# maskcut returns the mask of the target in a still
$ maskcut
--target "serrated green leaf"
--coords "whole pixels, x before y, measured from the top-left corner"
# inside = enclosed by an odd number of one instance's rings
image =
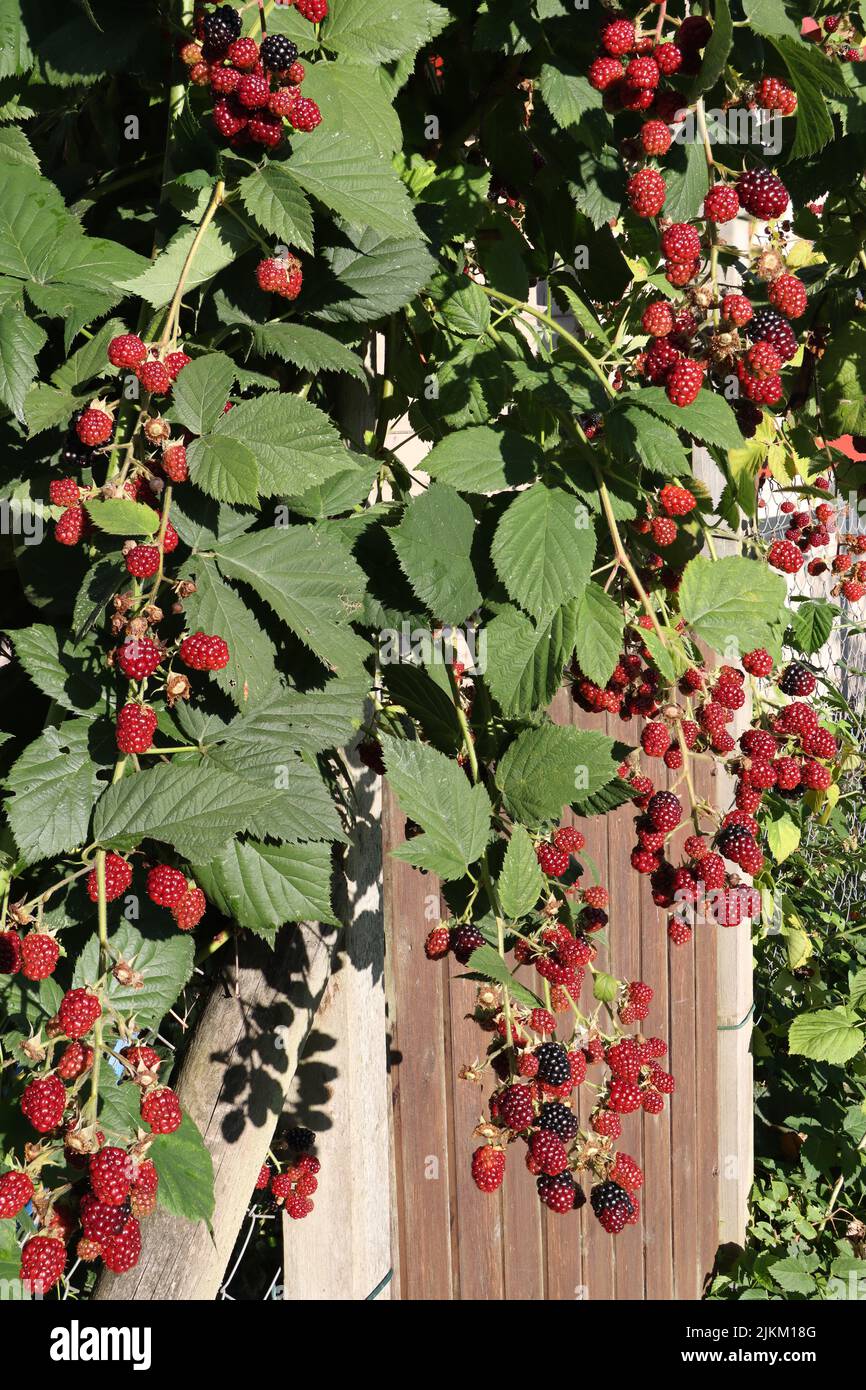
[[[823,600],[811,600],[797,605],[791,616],[791,624],[794,641],[800,652],[806,655],[812,655],[821,649],[829,638],[833,629],[833,624],[840,611],[836,605],[830,604]]]
[[[41,327],[10,304],[0,310],[0,400],[22,423],[25,417],[25,399],[36,374],[36,357],[47,340],[47,335]]]
[[[259,474],[254,453],[245,444],[218,434],[210,433],[193,440],[187,448],[187,456],[190,478],[193,483],[215,500],[238,505],[257,505],[259,498]]]
[[[297,182],[281,164],[269,161],[240,181],[238,187],[247,212],[272,236],[289,249],[298,248],[313,254],[313,213],[308,200]]]
[[[236,377],[236,369],[231,360],[222,353],[214,352],[195,359],[186,365],[174,384],[172,391],[173,416],[192,433],[198,435],[206,434],[223,414],[226,402],[231,393]]]
[[[324,256],[336,281],[333,294],[323,307],[316,309],[316,317],[324,321],[365,323],[395,312],[410,302],[427,282],[436,264],[425,245],[413,231],[397,236],[385,234],[372,227],[353,228],[348,226],[342,229],[338,243],[325,249]]]
[[[347,132],[360,138],[384,157],[390,157],[402,144],[400,121],[387,96],[380,72],[359,66],[355,61],[347,64],[320,60],[308,67],[304,83],[304,95],[316,101],[322,113],[322,129],[331,132]]]
[[[547,821],[559,820],[564,807],[575,804],[602,789],[615,778],[617,765],[614,756],[614,742],[604,735],[571,727],[547,724],[522,732],[508,748],[497,769],[497,783],[514,818],[532,827]]]
[[[693,630],[715,650],[729,659],[732,652],[746,652],[765,645],[772,640],[773,630],[782,620],[787,589],[782,576],[768,569],[765,563],[742,556],[729,556],[714,560],[698,555],[686,565],[679,594],[681,615]]]
[[[841,1066],[849,1061],[864,1048],[864,1034],[849,1017],[844,1009],[824,1009],[799,1015],[790,1024],[788,1039],[790,1053]]]
[[[536,483],[511,503],[499,523],[490,552],[497,573],[511,596],[539,621],[548,617],[565,602],[580,595],[589,579],[595,553],[596,537],[585,508],[563,490]]]
[[[666,187],[664,215],[678,221],[689,221],[700,214],[704,198],[709,188],[709,172],[703,147],[699,140],[690,140],[679,146],[673,146],[664,175]]]
[[[8,630],[13,641],[17,658],[38,689],[65,709],[84,715],[91,715],[104,697],[102,684],[97,673],[89,668],[86,652],[76,652],[73,646],[62,638],[59,629],[43,624],[36,623],[25,629]]]
[[[709,91],[723,74],[733,44],[734,30],[728,0],[714,0],[713,9],[713,32],[705,48],[700,69],[689,90],[689,99],[693,101],[704,92]]]
[[[727,449],[742,448],[744,441],[731,408],[721,396],[703,389],[694,403],[685,407],[678,407],[669,401],[663,387],[645,387],[629,394],[629,405],[648,410],[678,428],[684,430],[701,442]]]
[[[158,1204],[175,1216],[192,1222],[203,1221],[209,1223],[214,1211],[214,1186],[212,1158],[197,1128],[186,1112],[180,1126],[171,1134],[157,1135],[148,1150],[148,1157],[152,1159],[159,1175]]]
[[[562,683],[564,668],[574,651],[577,610],[577,601],[568,601],[545,622],[537,626],[517,608],[504,607],[486,627],[487,644],[485,680],[505,717],[522,717],[548,706]]]
[[[602,108],[602,93],[591,86],[584,73],[574,70],[568,70],[561,62],[556,65],[548,64],[542,66],[540,76],[540,86],[543,99],[555,121],[562,129],[578,123],[588,110]]]
[[[202,858],[219,853],[234,835],[249,828],[253,817],[276,799],[279,793],[248,782],[232,773],[206,765],[163,765],[126,777],[106,790],[97,804],[93,829],[95,838],[103,845],[130,850],[146,837],[172,845],[185,859]]]
[[[481,604],[481,595],[476,582],[470,555],[474,533],[474,519],[471,509],[455,490],[441,483],[433,483],[426,491],[409,501],[400,524],[389,533],[400,564],[414,591],[435,617],[445,623],[456,624],[466,619]]]
[[[482,494],[521,486],[531,480],[542,461],[541,453],[533,441],[514,430],[475,426],[448,434],[425,457],[424,468],[432,477],[460,491]]]
[[[207,862],[194,862],[193,873],[206,894],[227,917],[265,937],[272,937],[282,923],[308,920],[330,923],[336,922],[331,905],[331,849],[329,844],[278,845],[233,840],[219,856]]]
[[[666,422],[650,411],[631,404],[630,396],[626,396],[605,415],[605,434],[614,456],[630,469],[633,465],[635,458],[639,458],[649,469],[668,477],[686,477],[691,471],[690,461],[673,425]]]
[[[101,785],[97,780],[97,766],[91,759],[89,746],[90,720],[76,719],[48,729],[25,750],[11,768],[5,784],[13,794],[6,804],[8,821],[21,855],[29,864],[61,855],[86,843],[91,810]]]
[[[213,565],[202,561],[194,567],[196,591],[185,599],[184,604],[188,617],[189,630],[228,634],[230,642],[230,659],[227,666],[211,674],[212,678],[237,706],[243,709],[259,703],[271,693],[277,680],[275,649],[269,637],[261,628],[254,615],[233,588],[224,582]]]
[[[575,627],[575,650],[581,669],[590,680],[601,686],[606,684],[618,662],[623,646],[624,616],[621,608],[597,584],[589,582],[578,600]]]
[[[322,129],[311,139],[297,141],[286,166],[289,173],[308,194],[356,227],[372,229],[391,237],[421,237],[412,215],[408,193],[388,162],[373,146],[349,132],[328,133]]]
[[[159,513],[142,503],[126,498],[109,498],[102,500],[94,500],[85,502],[86,509],[94,525],[105,534],[119,536],[152,536],[158,531],[160,522]]]
[[[319,408],[296,396],[282,393],[273,393],[240,403],[220,419],[209,438],[223,438],[236,441],[253,457],[259,473],[259,491],[264,496],[299,492],[346,468],[347,453],[331,421]]]
[[[448,11],[429,0],[353,0],[353,3],[333,6],[322,27],[322,39],[327,49],[342,55],[353,63],[385,63],[413,54],[436,35],[448,21]]]
[[[490,817],[492,809],[486,790],[480,785],[472,786],[456,762],[433,748],[383,735],[382,739],[387,776],[405,814],[422,827],[423,833],[392,851],[398,858],[435,873],[447,880],[461,877],[482,854],[490,836]]]
[[[274,355],[303,369],[313,372],[329,371],[350,374],[366,384],[367,378],[363,364],[359,357],[336,339],[319,330],[301,324],[273,322],[253,327],[253,338],[257,351],[265,356]]]
[[[122,960],[133,967],[143,978],[143,983],[137,989],[121,984],[111,974],[108,979],[107,992],[111,1006],[124,1016],[133,1015],[141,1027],[156,1027],[172,1007],[192,975],[195,948],[193,938],[176,932],[164,939],[146,937],[131,923],[123,920],[109,938],[109,949],[112,960]],[[89,939],[76,962],[73,980],[73,987],[93,986],[101,975],[99,943],[95,933]]]
[[[117,279],[117,289],[144,299],[156,310],[170,303],[198,228],[186,225],[177,232],[152,264],[143,273],[131,278]],[[210,280],[221,270],[234,262],[252,244],[248,232],[226,213],[217,213],[200,240],[185,283],[187,293]]]
[[[796,133],[788,158],[795,159],[816,154],[834,138],[833,122],[824,97],[844,95],[845,84],[838,67],[826,57],[813,45],[806,46],[799,37],[769,36],[769,41],[778,52],[787,69],[797,94]]]
[[[505,917],[515,920],[532,911],[538,901],[543,889],[543,878],[531,838],[523,826],[516,825],[511,835],[497,883],[497,891]]]
[[[495,947],[489,943],[474,950],[467,963],[469,971],[502,985],[517,1002],[529,1008],[536,1008],[540,1006],[540,1001],[537,996],[518,980],[513,975]]]
[[[800,828],[790,816],[784,814],[769,821],[765,828],[768,846],[776,863],[781,863],[786,859],[799,847],[801,836]]]

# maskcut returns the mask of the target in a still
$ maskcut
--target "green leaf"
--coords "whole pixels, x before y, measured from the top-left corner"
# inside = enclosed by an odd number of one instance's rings
[[[24,402],[36,374],[36,357],[47,340],[47,333],[19,309],[7,304],[0,312],[0,399],[20,422],[25,418]]]
[[[253,817],[276,799],[279,793],[248,782],[232,773],[206,765],[159,765],[125,778],[104,792],[97,805],[94,820],[94,836],[102,845],[131,850],[142,838],[154,839],[173,846],[186,859],[200,858],[218,854],[234,835],[249,828]]]
[[[59,629],[35,622],[27,628],[7,631],[14,643],[17,659],[39,690],[63,707],[74,713],[90,716],[104,697],[102,684],[97,674],[90,670],[85,657],[76,652],[72,644],[62,639]]]
[[[353,64],[363,63],[376,64],[389,62],[411,55],[437,35],[448,21],[448,11],[429,0],[352,0],[352,3],[333,6],[322,27],[321,36],[326,49],[343,55]]]
[[[181,228],[143,274],[116,281],[118,289],[145,300],[156,310],[169,303],[174,293],[186,260],[199,229],[188,225]],[[206,229],[197,247],[186,282],[186,294],[210,280],[221,270],[232,264],[251,245],[249,234],[230,215],[218,213]]]
[[[465,277],[455,277],[438,306],[443,323],[449,331],[458,335],[479,337],[486,332],[490,324],[491,315],[490,300],[479,286]]]
[[[196,591],[184,600],[190,631],[198,630],[210,633],[227,633],[230,639],[230,660],[226,667],[212,674],[212,680],[241,708],[258,704],[270,694],[277,680],[275,650],[270,638],[263,632],[255,616],[232,587],[224,582],[212,564],[201,562],[194,567]]]
[[[597,1000],[608,1003],[616,999],[620,988],[620,982],[614,977],[603,971],[596,971],[593,976],[593,997]]]
[[[831,1010],[825,1009],[799,1015],[791,1023],[788,1035],[790,1053],[833,1064],[842,1065],[849,1061],[864,1048],[864,1034],[855,1024],[844,1009],[838,1008]]]
[[[436,264],[423,242],[418,239],[414,231],[400,236],[387,235],[370,227],[359,228],[343,227],[338,245],[325,249],[325,257],[337,282],[333,298],[315,316],[325,321],[367,322],[391,314],[411,301],[427,282]]]
[[[815,46],[806,46],[800,39],[783,35],[770,37],[770,42],[776,49],[787,68],[798,97],[795,138],[789,154],[789,160],[816,154],[834,138],[833,122],[824,96],[842,96],[845,91],[845,84],[838,67],[824,56]]]
[[[791,1257],[776,1261],[768,1266],[768,1271],[779,1286],[789,1292],[809,1295],[814,1292],[816,1288],[815,1280],[805,1267],[803,1261],[795,1257]]]
[[[677,221],[688,221],[698,216],[701,210],[704,198],[709,188],[709,172],[703,147],[700,141],[691,140],[673,148],[678,151],[665,171],[666,196],[663,214]]]
[[[563,128],[578,124],[587,111],[602,108],[602,94],[592,87],[583,73],[567,70],[561,65],[544,64],[541,69],[540,78],[541,95],[556,123]]]
[[[214,352],[202,356],[187,364],[172,387],[173,416],[192,433],[198,435],[207,434],[221,417],[236,378],[236,369],[232,361],[222,353]]]
[[[329,133],[322,129],[312,138],[295,142],[293,152],[286,164],[287,170],[308,194],[357,227],[373,229],[392,237],[420,237],[420,232],[412,216],[411,203],[406,189],[389,164],[375,148],[351,133]]]
[[[293,691],[275,691],[259,707],[236,718],[225,732],[226,746],[230,742],[241,755],[245,749],[251,758],[267,749],[272,750],[274,764],[281,762],[287,750],[296,750],[313,755],[330,747],[342,748],[360,727],[364,700],[369,690],[370,679],[362,669],[345,678],[332,678],[320,688],[301,693]]]
[[[835,617],[839,615],[838,607],[823,600],[811,600],[797,605],[791,617],[791,625],[795,644],[801,653],[811,655],[817,652],[825,645],[831,634]]]
[[[684,430],[701,442],[727,449],[743,448],[744,441],[731,408],[722,397],[707,390],[702,390],[694,403],[685,407],[678,407],[669,401],[662,387],[646,387],[629,394],[628,404],[651,412],[678,428]]]
[[[488,426],[475,426],[448,434],[424,458],[424,468],[432,477],[460,491],[482,494],[520,486],[530,481],[543,461],[535,442],[514,430],[492,428]]]
[[[486,944],[474,950],[467,963],[469,971],[502,985],[515,1000],[529,1008],[539,1007],[540,1001],[527,987],[514,977],[497,950],[491,944]]]
[[[782,0],[743,0],[743,8],[750,27],[757,33],[767,37],[786,35],[800,42],[799,27],[789,18]]]
[[[409,501],[400,524],[389,533],[401,567],[416,594],[439,621],[455,624],[462,622],[481,604],[481,595],[476,582],[470,556],[475,525],[471,509],[455,490],[441,483],[434,483],[424,492]]]
[[[240,181],[238,187],[246,210],[266,232],[276,238],[289,249],[298,248],[313,254],[313,214],[308,200],[296,181],[283,165],[270,160]]]
[[[570,726],[545,725],[522,732],[508,748],[497,769],[497,781],[513,818],[533,827],[547,821],[559,820],[564,807],[577,803],[604,787],[615,778],[617,765],[613,741],[600,733],[579,730]]]
[[[497,883],[497,889],[503,912],[508,919],[516,920],[531,912],[543,891],[543,878],[531,838],[523,826],[516,824],[509,840],[501,871]]]
[[[689,92],[689,100],[693,101],[704,92],[710,90],[723,74],[733,45],[734,31],[728,0],[714,0],[713,11],[713,31],[705,49],[700,70],[691,85]]]
[[[849,1003],[851,1007],[856,1009],[862,1006],[866,1000],[866,968],[862,968],[849,978]]]
[[[637,456],[652,471],[670,477],[681,477],[691,472],[691,463],[673,425],[667,423],[649,411],[631,403],[630,393],[616,403],[605,417],[605,433],[614,456],[631,469]]]
[[[447,880],[461,877],[482,854],[490,837],[490,817],[492,809],[486,790],[480,785],[472,786],[463,771],[454,760],[428,746],[383,735],[382,740],[388,779],[405,815],[421,826],[423,833],[392,851],[396,857],[437,874]]]
[[[623,646],[624,616],[620,607],[597,584],[589,582],[578,602],[575,629],[575,646],[577,658],[584,674],[598,685],[605,686],[618,662]]]
[[[344,544],[322,530],[303,526],[275,527],[216,545],[217,564],[224,575],[249,584],[317,656],[333,669],[349,668],[368,654],[368,645],[347,626],[360,613],[365,584],[363,573]]]
[[[153,1161],[159,1175],[158,1204],[173,1215],[192,1222],[204,1221],[209,1224],[214,1210],[214,1182],[212,1158],[200,1133],[188,1114],[184,1114],[181,1124],[172,1134],[157,1135],[148,1149],[148,1155]]]
[[[833,438],[845,433],[857,434],[866,431],[866,326],[859,315],[853,315],[849,320],[843,321],[831,336],[826,350],[816,366],[821,383],[822,415],[829,438]]]
[[[584,507],[564,491],[537,483],[512,501],[500,521],[492,545],[491,554],[497,573],[511,596],[537,620],[548,617],[567,600],[579,596],[588,582],[595,553],[595,532]]]
[[[381,74],[358,65],[354,54],[352,63],[335,63],[320,59],[308,67],[304,81],[304,95],[316,101],[322,113],[322,129],[331,132],[347,132],[362,139],[382,157],[390,157],[402,144],[401,126],[396,113],[387,96]]]
[[[346,468],[347,452],[329,418],[318,407],[292,394],[272,393],[238,404],[218,421],[209,439],[223,438],[238,442],[252,455],[259,472],[259,490],[263,496],[302,492],[308,487]],[[228,454],[224,452],[220,456],[225,460]]]
[[[277,845],[233,840],[219,856],[207,862],[193,862],[193,874],[206,894],[227,917],[265,937],[271,938],[283,923],[309,920],[335,924],[331,903],[331,846],[325,842],[300,845]]]
[[[94,525],[106,534],[117,536],[152,536],[158,531],[160,520],[159,513],[144,504],[125,498],[111,498],[103,500],[86,501],[85,507]]]
[[[109,974],[107,989],[110,1005],[123,1016],[134,1015],[141,1027],[157,1027],[177,999],[192,975],[195,946],[192,937],[175,932],[165,939],[146,937],[132,924],[123,920],[109,938],[109,950],[113,961],[122,960],[133,967],[144,979],[139,989],[121,984]],[[73,987],[93,986],[101,975],[99,939],[92,934],[76,962],[73,980]]]
[[[91,810],[101,784],[96,779],[97,768],[91,758],[89,748],[90,720],[76,719],[48,729],[25,750],[11,768],[5,784],[14,795],[6,803],[7,818],[18,848],[28,864],[66,853],[86,843]]]
[[[564,669],[574,650],[576,637],[577,602],[569,601],[556,611],[550,619],[536,627],[530,619],[518,609],[510,606],[504,607],[486,627],[487,647],[485,681],[505,717],[524,717],[548,706],[562,683]]]
[[[192,441],[186,450],[190,476],[193,483],[209,496],[218,501],[240,505],[257,505],[259,498],[259,474],[254,453],[244,444],[218,434],[206,434]]]
[[[362,361],[355,353],[331,336],[314,328],[294,323],[279,323],[275,322],[253,327],[253,338],[257,351],[263,355],[274,355],[304,370],[317,373],[327,371],[351,374],[366,384],[367,378]]]
[[[767,843],[776,863],[781,863],[786,859],[799,847],[801,836],[800,828],[790,816],[784,814],[770,821],[766,826]]]
[[[694,631],[716,651],[729,659],[734,651],[743,653],[764,645],[772,639],[773,628],[782,620],[787,590],[784,578],[768,569],[765,563],[740,556],[730,556],[715,560],[698,555],[686,565],[679,594],[681,615]]]
[[[120,556],[116,554],[97,560],[84,577],[76,599],[72,617],[72,628],[75,640],[79,642],[92,630],[112,596],[128,582],[128,573]]]

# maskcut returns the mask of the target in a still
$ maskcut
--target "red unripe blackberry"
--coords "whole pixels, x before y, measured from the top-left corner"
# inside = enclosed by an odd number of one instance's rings
[[[207,901],[204,893],[198,886],[190,887],[172,910],[172,914],[179,929],[183,931],[192,930],[199,922],[207,909]]]
[[[74,1039],[80,1038],[89,1032],[95,1022],[102,1015],[102,1008],[99,999],[86,988],[75,988],[66,992],[61,1001],[58,1012],[58,1018],[61,1031],[69,1038]]]
[[[658,499],[660,505],[669,516],[676,517],[686,515],[696,507],[696,500],[693,494],[687,489],[671,484],[665,484],[660,491]]]
[[[298,87],[294,86],[283,86],[271,94],[268,101],[268,110],[274,115],[280,117],[288,116],[295,102],[300,94]]]
[[[158,547],[147,545],[137,545],[125,555],[125,562],[127,570],[133,577],[141,579],[149,578],[156,574],[159,568],[160,560],[160,552]]]
[[[249,116],[236,102],[233,98],[223,97],[214,103],[212,118],[218,133],[226,139],[230,139],[245,129],[249,123]]]
[[[837,742],[829,730],[820,727],[802,736],[802,742],[804,751],[813,756],[827,759],[835,757],[839,750]]]
[[[270,259],[261,262],[256,270],[258,284],[263,290],[276,293],[291,301],[298,297],[303,284],[303,274],[300,260],[291,253],[278,259]]]
[[[133,1166],[131,1157],[125,1150],[114,1146],[106,1146],[89,1159],[89,1177],[91,1189],[96,1198],[101,1204],[109,1206],[119,1206],[125,1203],[130,1190],[133,1174]]]
[[[255,142],[271,149],[276,148],[281,142],[283,138],[283,128],[282,121],[268,110],[254,113],[249,123],[248,130],[249,137]]]
[[[38,1296],[43,1295],[58,1283],[62,1276],[66,1262],[66,1248],[63,1241],[53,1237],[38,1235],[29,1238],[22,1247],[19,1276],[29,1291]]]
[[[773,659],[765,649],[759,648],[745,654],[742,659],[743,666],[748,673],[759,678],[764,678],[771,674],[773,667]]]
[[[171,390],[171,378],[167,369],[163,363],[155,360],[148,360],[137,368],[136,373],[141,384],[148,393],[155,395],[165,395]]]
[[[634,1039],[629,1036],[611,1045],[606,1051],[606,1060],[613,1076],[628,1081],[636,1082],[640,1076],[641,1060],[640,1051],[638,1045]]]
[[[92,1066],[93,1058],[93,1049],[78,1040],[71,1040],[58,1058],[56,1068],[57,1074],[65,1081],[75,1080],[86,1072]]]
[[[702,16],[691,16],[684,19],[677,32],[677,40],[680,45],[696,49],[704,48],[712,33],[712,26],[709,20]]]
[[[289,65],[286,74],[289,82],[296,88],[302,84],[306,75],[306,70],[304,64],[297,60]]]
[[[130,1205],[133,1216],[137,1218],[152,1214],[156,1207],[159,1178],[158,1172],[152,1160],[146,1159],[134,1166],[132,1185],[130,1191]]]
[[[573,826],[561,826],[554,832],[553,841],[556,848],[570,854],[579,852],[585,847],[586,839],[582,832]]]
[[[643,1185],[644,1176],[640,1167],[633,1157],[621,1151],[616,1154],[614,1165],[610,1172],[610,1180],[618,1184],[629,1192],[638,1192]]]
[[[35,930],[28,933],[21,942],[21,964],[22,974],[29,980],[36,981],[46,978],[53,974],[60,954],[60,947],[56,938],[47,932]]]
[[[709,190],[704,199],[703,210],[704,217],[717,223],[724,223],[734,218],[739,213],[740,203],[736,189],[731,185],[719,183],[715,185]]]
[[[318,23],[328,15],[328,0],[296,0],[296,10],[311,23]]]
[[[594,1112],[589,1121],[594,1132],[613,1139],[618,1138],[623,1130],[619,1115],[613,1110],[601,1109]]]
[[[534,1122],[533,1094],[530,1087],[522,1085],[511,1085],[498,1094],[498,1109],[500,1118],[506,1127],[516,1132],[529,1128]]]
[[[309,132],[315,129],[321,122],[321,113],[316,102],[309,98],[300,95],[293,104],[288,116],[289,121],[294,129],[305,132]]]
[[[690,405],[697,399],[702,386],[704,373],[701,364],[684,358],[672,367],[666,382],[666,394],[671,402],[681,408]]]
[[[67,1097],[66,1089],[58,1076],[50,1074],[45,1077],[36,1078],[28,1083],[23,1092],[21,1103],[22,1113],[39,1133],[47,1133],[55,1128],[62,1119]]]
[[[464,964],[468,963],[474,951],[485,944],[483,935],[477,928],[470,924],[463,924],[454,929],[452,936],[451,949],[459,963]]]
[[[254,1189],[258,1191],[268,1190],[271,1182],[272,1172],[270,1165],[266,1162],[261,1168],[258,1176],[254,1185]]]
[[[575,1209],[584,1200],[570,1173],[562,1172],[554,1176],[543,1174],[537,1178],[537,1190],[539,1198],[548,1209],[557,1214],[564,1214]]]
[[[153,674],[162,660],[162,652],[153,640],[148,638],[130,638],[117,650],[116,663],[123,674],[132,680],[141,680]]]
[[[226,56],[229,62],[238,68],[245,70],[253,69],[259,61],[259,49],[254,40],[248,37],[243,37],[234,40],[229,46]]]
[[[632,59],[627,65],[625,75],[626,81],[636,88],[644,90],[653,90],[658,86],[660,75],[659,67],[652,56],[639,56]]]
[[[543,1035],[552,1034],[556,1031],[556,1020],[553,1014],[549,1010],[542,1008],[536,1008],[531,1011],[528,1021],[528,1026],[532,1032]]]
[[[773,763],[760,759],[755,759],[752,763],[748,773],[749,784],[761,790],[767,790],[775,785],[776,776]]]
[[[168,478],[175,484],[184,482],[188,477],[188,468],[185,445],[170,443],[163,447],[162,460],[162,468]]]
[[[663,256],[670,260],[682,262],[691,262],[700,255],[700,236],[697,230],[687,223],[674,223],[663,232],[661,240],[661,248]]]
[[[18,1170],[12,1170],[0,1175],[0,1219],[6,1219],[14,1217],[22,1210],[32,1198],[34,1193],[33,1182],[25,1172]]]
[[[768,552],[767,559],[770,566],[783,572],[792,574],[798,572],[803,564],[803,554],[797,546],[788,540],[774,540],[771,545]]]
[[[120,1232],[102,1242],[102,1258],[107,1269],[114,1274],[123,1274],[133,1268],[137,1263],[141,1253],[141,1238],[139,1222],[135,1217],[128,1217]]]
[[[191,357],[181,350],[177,350],[166,355],[164,359],[164,365],[167,372],[172,381],[176,380],[180,373],[191,361]]]
[[[237,87],[236,96],[240,105],[248,110],[256,110],[266,106],[270,92],[270,84],[267,77],[252,72],[244,75]]]
[[[691,261],[666,261],[665,279],[673,286],[681,288],[697,277],[700,269],[700,261],[696,259]]]
[[[682,819],[682,807],[680,801],[674,793],[667,791],[659,791],[652,796],[647,807],[647,816],[656,830],[667,832],[675,829]]]
[[[198,631],[182,640],[179,655],[184,664],[194,670],[213,671],[222,669],[228,664],[230,657],[228,646],[222,638]]]
[[[210,65],[209,72],[209,80],[212,91],[220,95],[227,95],[236,91],[242,79],[243,73],[237,68],[218,63]]]
[[[64,478],[51,481],[49,485],[49,499],[52,504],[68,508],[76,506],[79,500],[80,490],[77,481],[72,478]]]
[[[675,43],[669,42],[653,47],[653,56],[661,72],[668,77],[672,75],[682,66],[683,56],[681,49]]]
[[[611,1110],[620,1115],[635,1112],[641,1105],[640,1092],[636,1083],[620,1078],[615,1078],[611,1084],[607,1103]]]
[[[618,100],[623,109],[638,112],[644,112],[654,105],[655,91],[651,88],[637,87],[630,83],[624,81],[619,88],[615,89],[614,100]]]
[[[785,211],[789,201],[788,191],[778,177],[763,169],[752,169],[742,174],[737,181],[737,191],[742,207],[753,216],[766,220],[778,217]]]
[[[671,744],[671,735],[666,725],[660,722],[650,722],[644,726],[640,738],[642,749],[651,757],[661,757]]]
[[[755,343],[748,351],[746,357],[746,362],[750,371],[761,380],[778,374],[783,364],[780,355],[768,342],[762,340]]]
[[[112,339],[109,343],[107,353],[110,362],[114,367],[134,369],[146,359],[147,349],[143,341],[136,334],[123,334]]]
[[[654,384],[660,384],[666,380],[672,367],[682,359],[682,353],[674,346],[669,337],[659,337],[654,340],[647,353],[643,364],[645,373]]]
[[[634,26],[630,20],[622,18],[608,22],[601,30],[600,39],[603,48],[611,55],[618,56],[626,53],[633,49],[635,44],[635,31]]]
[[[126,860],[112,852],[108,852],[105,861],[105,891],[107,901],[113,901],[128,889],[132,881],[132,869]],[[86,890],[92,902],[98,901],[98,887],[96,869],[90,871],[85,880]]]
[[[606,90],[614,83],[620,81],[623,75],[623,68],[621,63],[617,58],[609,57],[598,57],[591,65],[588,72],[588,80],[593,88],[600,91]]]
[[[778,112],[785,116],[793,115],[797,106],[797,97],[795,92],[777,77],[763,77],[755,89],[755,100],[758,107],[764,110]]]
[[[731,825],[720,832],[717,838],[718,851],[727,859],[734,863],[741,865],[744,857],[748,858],[755,845],[754,837],[745,827],[737,825]]]
[[[678,534],[678,529],[673,519],[668,517],[654,517],[651,522],[651,532],[654,543],[661,548],[665,548],[675,542]]]
[[[569,866],[569,854],[548,842],[544,842],[536,846],[536,858],[543,872],[556,878],[566,872]]]
[[[146,752],[151,748],[155,731],[157,727],[157,717],[154,711],[148,707],[131,701],[120,709],[118,713],[115,732],[117,746],[120,752],[126,754],[140,754]]]
[[[643,168],[630,177],[626,187],[627,196],[632,209],[638,216],[645,217],[657,216],[664,206],[666,191],[664,181],[658,170]]]
[[[157,1087],[143,1095],[140,1108],[141,1117],[156,1134],[168,1134],[178,1129],[182,1121],[182,1110],[175,1094],[169,1087]]]
[[[841,586],[841,594],[848,602],[859,602],[866,594],[866,584],[859,581],[849,579],[844,581]]]
[[[667,301],[655,301],[646,307],[642,315],[641,324],[645,332],[655,337],[662,337],[670,334],[674,326],[674,315]]]
[[[533,1163],[534,1171],[553,1176],[565,1171],[568,1166],[568,1154],[562,1140],[550,1130],[540,1129],[533,1134],[530,1141],[529,1150]]]
[[[808,790],[826,790],[832,783],[832,774],[831,770],[816,762],[808,760],[801,767],[801,778],[803,786]]]
[[[744,296],[740,294],[729,294],[724,296],[722,303],[722,314],[724,318],[732,322],[739,327],[743,326],[751,320],[754,312],[751,302]]]
[[[438,960],[443,958],[448,954],[451,944],[451,935],[449,929],[444,926],[432,928],[425,941],[424,949],[426,957],[431,960]]]
[[[111,436],[114,426],[112,417],[103,410],[91,407],[83,412],[79,417],[75,425],[75,430],[81,442],[89,447],[95,447],[106,442]]]
[[[794,790],[801,783],[801,771],[799,762],[795,759],[790,757],[781,757],[775,761],[776,783],[780,790],[787,791]]]
[[[670,129],[662,120],[649,120],[641,126],[640,137],[642,147],[646,155],[661,156],[669,151],[672,141],[672,135]]]
[[[473,1180],[481,1192],[494,1193],[501,1185],[504,1177],[505,1165],[505,1154],[503,1150],[490,1145],[483,1145],[474,1151],[471,1163],[471,1172]]]
[[[802,282],[795,275],[783,274],[771,283],[768,290],[768,297],[772,305],[789,319],[800,317],[805,310],[807,302],[806,290]]]

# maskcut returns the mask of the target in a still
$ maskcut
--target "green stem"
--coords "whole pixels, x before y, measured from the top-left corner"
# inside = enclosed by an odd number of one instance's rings
[[[522,312],[543,323],[571,346],[576,353],[583,358],[602,384],[608,395],[612,398],[616,395],[598,361],[580,341],[549,314],[504,292],[474,281],[478,288],[490,298],[515,306]]]

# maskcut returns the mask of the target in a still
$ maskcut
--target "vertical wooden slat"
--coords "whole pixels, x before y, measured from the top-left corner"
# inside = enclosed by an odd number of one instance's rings
[[[384,891],[389,991],[394,1013],[389,1021],[391,1033],[391,1094],[393,1110],[398,1236],[395,1247],[401,1299],[453,1299],[451,1240],[451,1178],[449,1168],[449,1084],[446,1076],[444,968],[427,960],[422,945],[431,924],[431,904],[438,903],[438,881],[393,858],[387,851],[404,839],[404,819],[386,783],[383,804]]]

